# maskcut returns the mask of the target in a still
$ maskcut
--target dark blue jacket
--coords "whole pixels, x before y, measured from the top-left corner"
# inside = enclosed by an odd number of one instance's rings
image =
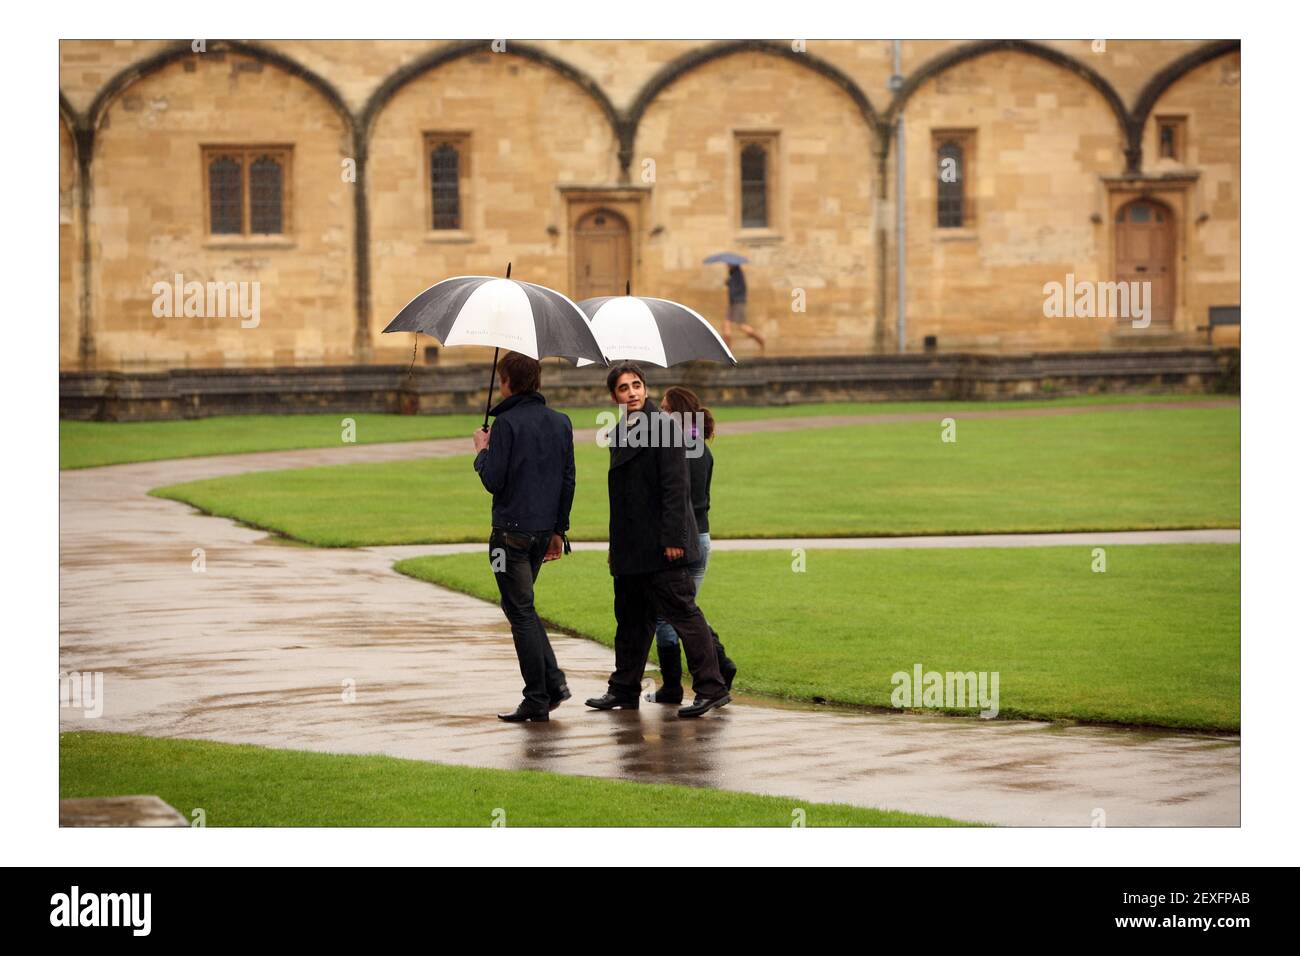
[[[489,447],[476,454],[474,465],[484,487],[493,495],[492,526],[509,530],[567,533],[575,486],[575,472],[572,426],[567,416],[548,408],[542,395],[534,391],[509,396],[489,411],[494,418]]]

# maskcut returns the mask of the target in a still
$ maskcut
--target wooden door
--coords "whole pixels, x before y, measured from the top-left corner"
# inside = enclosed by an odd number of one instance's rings
[[[1121,208],[1116,218],[1116,280],[1122,282],[1151,282],[1151,325],[1169,325],[1173,322],[1175,270],[1174,266],[1175,240],[1173,214],[1167,206],[1152,200],[1143,199],[1131,202]]]
[[[598,296],[623,294],[630,277],[630,233],[627,221],[620,215],[607,209],[596,209],[582,216],[575,227],[574,244],[575,277],[576,285],[573,296],[575,302]]]

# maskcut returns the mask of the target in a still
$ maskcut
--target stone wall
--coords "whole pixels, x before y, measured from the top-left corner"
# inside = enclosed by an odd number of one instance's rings
[[[718,324],[725,307],[721,269],[699,264],[706,254],[728,248],[749,256],[750,318],[769,337],[769,357],[896,352],[895,114],[905,120],[907,350],[934,336],[940,350],[985,351],[1165,347],[1201,344],[1208,307],[1240,303],[1240,53],[1225,41],[1108,41],[1104,52],[1083,41],[906,41],[901,45],[903,89],[891,90],[892,44],[883,40],[810,41],[797,53],[789,43],[678,41],[510,41],[502,54],[462,41],[211,42],[202,54],[168,41],[77,41],[60,43],[60,360],[62,368],[236,367],[401,362],[410,354],[411,337],[379,334],[395,312],[426,285],[453,274],[499,274],[510,260],[516,277],[573,291],[575,203],[608,204],[632,222],[632,277],[638,293],[683,300]],[[1169,203],[1177,215],[1179,263],[1173,328],[1136,336],[1111,319],[1045,319],[1042,286],[1067,275],[1105,281],[1114,271],[1114,216],[1122,201],[1145,194]],[[214,240],[206,234],[200,148],[209,143],[292,145],[292,232],[282,240]],[[225,319],[154,317],[152,286],[179,273],[190,279],[259,282],[262,317],[256,330]],[[466,229],[458,236],[430,235],[423,135],[457,130],[471,135]],[[936,230],[934,129],[974,130],[973,227]],[[775,133],[773,228],[757,232],[740,229],[736,133]],[[1185,159],[1159,160],[1153,118],[1168,113],[1187,117]],[[91,146],[88,181],[79,178],[74,133]],[[459,348],[442,353],[444,363],[483,361],[482,352]],[[343,176],[347,161],[366,161],[360,183]],[[1215,343],[1237,344],[1237,329],[1222,329]],[[89,261],[82,265],[81,228],[89,228]],[[756,358],[754,343],[739,341],[738,357]],[[81,192],[89,198],[89,222],[80,222]],[[89,296],[80,294],[83,267],[90,276]]]

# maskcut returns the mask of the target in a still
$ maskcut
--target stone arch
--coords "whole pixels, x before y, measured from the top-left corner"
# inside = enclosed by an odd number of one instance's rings
[[[1141,136],[1152,111],[1161,96],[1181,78],[1197,68],[1213,60],[1240,50],[1240,40],[1222,40],[1208,43],[1180,57],[1153,76],[1145,85],[1136,100],[1131,116],[1133,144],[1138,147],[1139,163]]]
[[[720,41],[686,53],[667,64],[645,83],[637,94],[627,112],[620,142],[620,163],[625,171],[630,165],[638,129],[649,107],[663,90],[687,74],[716,60],[741,52],[759,52],[790,60],[823,76],[842,89],[852,100],[878,142],[887,140],[888,132],[866,94],[852,78],[830,63],[812,54],[796,52],[786,43],[760,40]]]
[[[358,123],[359,140],[368,143],[378,115],[402,88],[424,74],[454,60],[490,50],[490,40],[473,40],[450,43],[412,61],[390,74],[371,95],[359,114]],[[622,121],[611,100],[595,80],[586,73],[547,51],[527,43],[510,40],[503,53],[498,55],[517,56],[546,66],[577,85],[595,101],[609,122],[617,139]]]
[[[417,58],[394,71],[371,94],[357,116],[356,137],[358,199],[356,231],[358,245],[356,282],[358,302],[357,353],[368,357],[373,347],[369,319],[372,290],[370,270],[370,239],[369,208],[365,201],[369,144],[379,115],[404,87],[428,73],[458,59],[490,50],[490,40],[469,40],[449,43]],[[616,142],[622,142],[622,120],[609,97],[594,79],[585,72],[544,50],[527,43],[510,40],[501,55],[512,55],[540,64],[576,85],[594,101],[610,125]]]
[[[74,152],[78,149],[77,139],[78,131],[83,127],[83,121],[81,117],[64,94],[60,90],[59,99],[59,110],[61,122],[65,125],[73,142]]]
[[[1096,89],[1113,112],[1119,127],[1129,168],[1135,168],[1132,150],[1134,146],[1130,118],[1122,99],[1111,83],[1097,71],[1066,53],[1041,43],[1021,40],[991,40],[971,42],[941,54],[923,64],[905,79],[886,112],[885,121],[891,126],[907,102],[925,82],[954,66],[992,52],[1010,51],[1036,57],[1074,74]]]
[[[104,118],[114,102],[136,83],[187,57],[204,55],[193,52],[192,41],[179,41],[120,70],[104,84],[84,114],[75,114],[79,121],[77,140],[79,166],[82,170],[83,205],[88,202],[93,171],[92,163],[96,135]],[[257,43],[235,40],[211,40],[207,50],[237,53],[271,66],[303,81],[320,95],[341,119],[346,136],[352,141],[354,154],[359,149],[356,120],[339,91],[332,83],[286,54]],[[369,300],[363,282],[368,270],[364,246],[360,237],[364,227],[366,202],[364,180],[359,176],[354,193],[354,234],[357,238],[354,253],[354,284],[356,289],[357,345],[364,349],[364,314]],[[87,240],[83,268],[87,278],[85,284],[89,290],[92,268],[89,244]],[[86,337],[93,353],[93,335],[88,331]],[[83,319],[88,330],[91,317],[87,314]],[[82,361],[92,361],[88,354]]]
[[[345,174],[356,139],[352,116],[334,87],[323,87],[282,55],[258,45],[212,39],[203,53],[194,53],[188,43],[174,44],[119,71],[97,94],[86,119],[94,147],[89,194],[94,212],[86,219],[95,250],[90,265],[95,343],[103,361],[189,362],[192,353],[200,363],[262,361],[262,355],[307,357],[306,361],[351,361],[356,328],[354,188]],[[283,184],[284,234],[260,246],[252,256],[222,245],[207,229],[208,201],[200,149],[213,138],[233,145],[284,144],[291,153]],[[262,300],[278,316],[256,345],[223,326],[198,340],[187,340],[182,326],[151,318],[138,277],[153,275],[162,262],[176,266],[175,271],[205,276],[237,269],[240,279],[260,283]],[[293,298],[284,283],[266,282],[278,269],[320,266],[323,280],[308,296]],[[137,314],[157,341],[141,344],[142,329],[122,317]],[[317,306],[324,319],[315,327],[304,317]],[[125,244],[127,255],[105,255],[111,243]],[[99,212],[124,209],[131,213],[110,218]]]
[[[355,135],[354,117],[337,89],[328,81],[289,56],[260,44],[233,40],[212,40],[208,49],[238,53],[280,69],[302,80],[320,93],[339,115],[349,133]],[[130,65],[115,74],[97,94],[86,114],[86,125],[92,130],[97,130],[110,105],[131,86],[138,81],[185,57],[204,55],[193,53],[191,41],[182,41],[151,56]]]

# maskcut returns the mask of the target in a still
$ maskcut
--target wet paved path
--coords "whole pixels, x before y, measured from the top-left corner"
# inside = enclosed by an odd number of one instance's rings
[[[96,720],[64,708],[61,727],[193,738],[344,753],[374,753],[451,763],[700,785],[933,814],[1011,825],[1089,826],[1100,809],[1109,825],[1238,825],[1240,748],[1238,737],[1054,725],[1044,723],[808,710],[743,699],[698,721],[677,721],[673,709],[646,704],[637,712],[591,713],[579,702],[602,691],[613,653],[592,641],[554,635],[555,650],[575,695],[546,725],[506,725],[493,716],[517,702],[520,682],[508,628],[497,606],[393,573],[391,549],[318,549],[282,544],[264,534],[145,493],[158,485],[255,470],[464,453],[467,439],[139,463],[61,473],[61,670],[104,671],[104,711]],[[204,548],[205,572],[192,571],[194,548]],[[355,702],[343,703],[342,688],[355,686]],[[785,419],[784,427],[804,427],[810,420]]]

